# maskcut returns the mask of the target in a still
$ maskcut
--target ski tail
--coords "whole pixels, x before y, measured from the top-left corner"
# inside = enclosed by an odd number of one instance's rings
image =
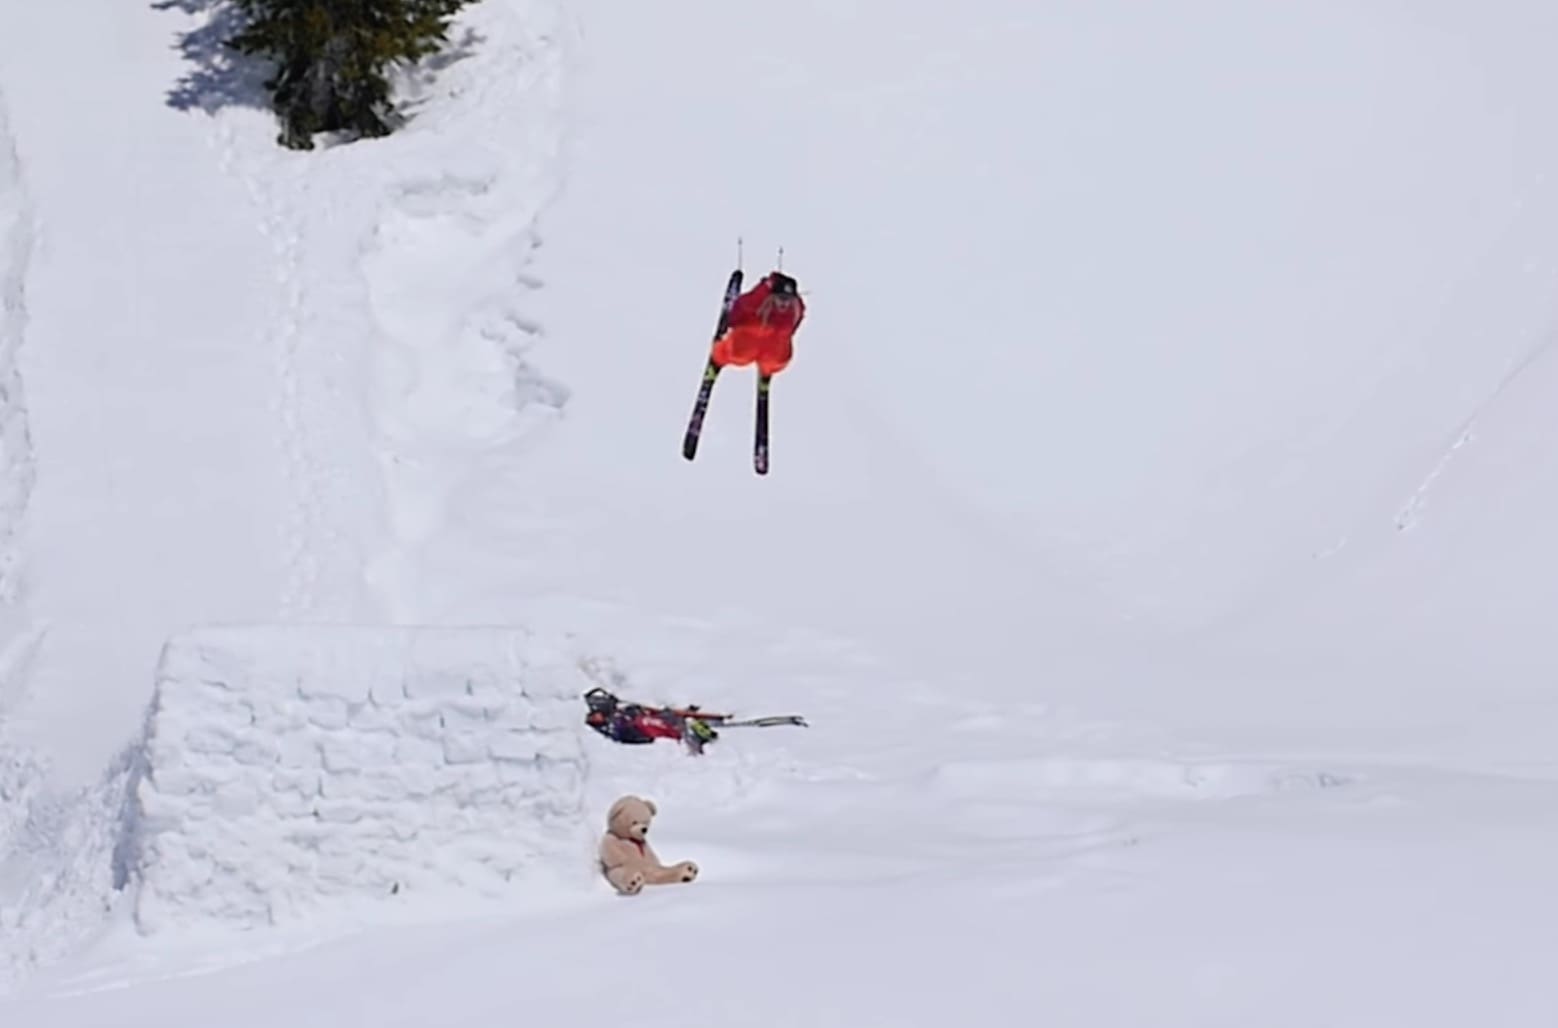
[[[720,368],[711,358],[706,364],[690,417],[684,435],[682,454],[685,460],[692,461],[696,456],[703,424]]]
[[[734,719],[715,722],[719,728],[744,727],[797,726],[802,727],[810,727],[801,715],[776,715],[745,719]]]
[[[770,375],[759,375],[757,382],[753,448],[754,471],[760,475],[767,475],[769,468],[769,401],[772,379]]]
[[[695,458],[701,435],[702,427],[720,369],[711,356],[706,363],[693,408],[685,430],[682,451],[685,460],[691,461]],[[742,269],[738,268],[731,273],[728,280],[712,340],[717,341],[724,333],[728,325],[731,310],[740,293],[744,275]]]

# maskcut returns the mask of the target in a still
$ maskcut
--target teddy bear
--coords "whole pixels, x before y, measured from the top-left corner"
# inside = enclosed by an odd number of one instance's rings
[[[663,865],[647,841],[647,832],[658,809],[652,801],[633,795],[625,795],[616,800],[609,809],[607,816],[607,830],[600,843],[599,858],[605,877],[621,895],[635,895],[647,884],[654,885],[692,882],[698,875],[698,866],[690,861],[683,861],[671,866]]]

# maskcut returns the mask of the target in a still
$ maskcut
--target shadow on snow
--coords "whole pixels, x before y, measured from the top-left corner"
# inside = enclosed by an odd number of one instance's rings
[[[202,19],[199,26],[179,34],[177,46],[191,67],[167,93],[168,105],[180,111],[202,110],[208,113],[230,107],[245,107],[271,111],[270,93],[265,83],[276,68],[273,61],[240,53],[226,45],[246,24],[246,15],[232,0],[155,0],[151,6],[159,12],[178,11]],[[411,75],[425,84],[429,77],[472,55],[483,39],[474,29],[468,29],[445,50],[421,61]],[[406,107],[417,107],[421,102],[413,99]]]

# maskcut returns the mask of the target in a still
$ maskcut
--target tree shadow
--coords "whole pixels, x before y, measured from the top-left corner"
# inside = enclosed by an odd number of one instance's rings
[[[175,10],[207,18],[201,26],[181,34],[177,44],[191,67],[167,94],[168,105],[181,111],[200,110],[211,112],[233,106],[271,110],[271,97],[265,82],[275,70],[274,61],[240,53],[224,45],[246,26],[245,16],[231,0],[154,0],[151,6],[158,11]],[[410,67],[400,69],[401,80],[425,88],[444,70],[471,57],[486,39],[474,29],[467,27],[458,39],[452,39],[445,48]],[[426,101],[409,97],[399,105],[407,116]]]
[[[441,51],[425,57],[414,65],[398,67],[391,72],[390,79],[398,95],[395,101],[394,119],[398,127],[412,120],[434,99],[430,93],[436,86],[439,75],[447,69],[473,56],[479,47],[486,42],[486,37],[473,28],[467,27],[457,39],[452,38]]]
[[[158,11],[178,10],[191,15],[208,15],[207,20],[199,27],[181,34],[177,44],[191,67],[167,93],[168,105],[180,111],[201,110],[208,112],[235,106],[269,110],[269,93],[264,83],[274,69],[270,61],[239,53],[224,45],[245,26],[244,14],[229,0],[155,0],[151,6]]]
[[[451,66],[473,56],[477,48],[486,40],[476,29],[467,27],[457,41],[452,40],[444,50],[424,58],[418,66],[432,74],[439,73]]]

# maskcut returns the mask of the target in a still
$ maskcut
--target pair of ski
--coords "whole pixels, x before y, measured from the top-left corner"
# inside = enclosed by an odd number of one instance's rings
[[[712,354],[706,365],[684,437],[682,451],[684,458],[690,462],[695,458],[704,420],[721,367],[713,359]],[[759,475],[767,475],[769,467],[769,400],[771,376],[759,373],[757,380],[753,450],[753,470]],[[713,339],[717,341],[726,331],[731,310],[740,293],[744,273],[738,268],[731,275],[727,285]]]

